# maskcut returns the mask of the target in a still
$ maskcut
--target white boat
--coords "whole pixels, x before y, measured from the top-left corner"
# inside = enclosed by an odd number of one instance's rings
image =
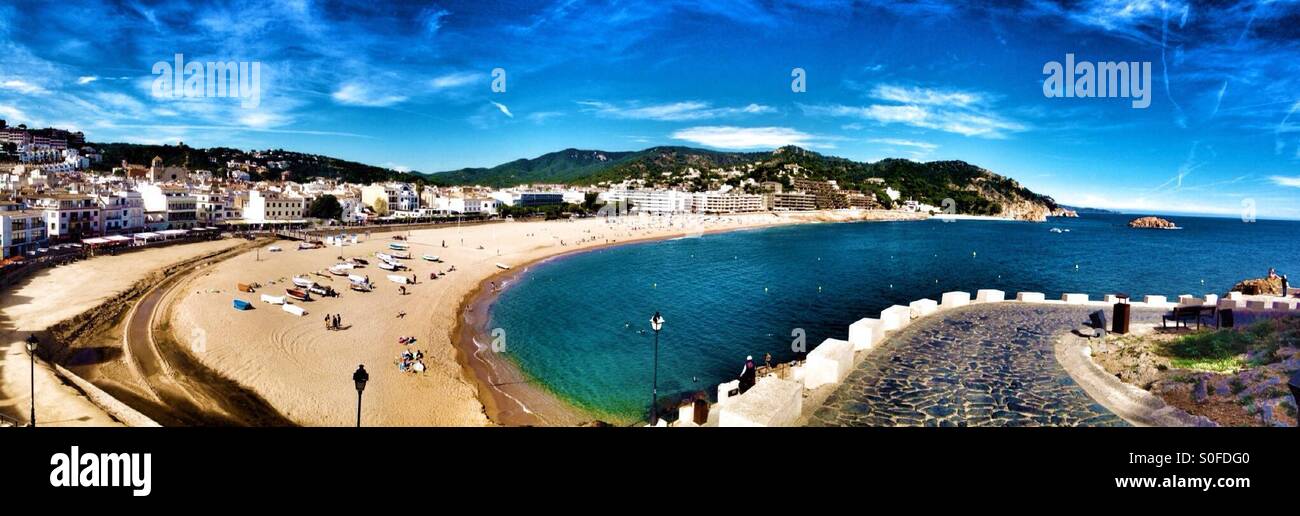
[[[380,269],[392,271],[398,270],[400,266],[391,262],[383,261],[378,266]]]
[[[424,254],[423,256],[422,254],[422,259],[432,262],[439,262],[440,260],[439,256],[435,255]]]
[[[367,283],[367,279],[363,276],[359,275],[353,275],[348,275],[348,278],[351,283],[360,283],[362,284]]]
[[[270,252],[279,252],[283,250],[280,247],[276,246],[272,246],[268,248],[269,253]]]
[[[388,275],[387,278],[391,281],[395,283],[402,284],[406,284],[409,282],[409,278],[405,276],[399,275]]]
[[[410,259],[412,255],[408,252],[395,252],[390,255],[394,258],[401,259]]]
[[[348,275],[348,271],[354,268],[349,264],[339,264],[329,268],[329,272],[337,276],[344,276]]]
[[[281,305],[285,304],[285,296],[273,296],[265,294],[261,294],[261,299],[263,302],[275,305]]]
[[[409,249],[409,245],[402,243],[389,243],[388,246],[389,248],[394,250],[403,251]]]
[[[296,276],[292,278],[292,282],[296,285],[300,287],[306,288],[310,288],[316,285],[314,281],[308,278],[300,276]]]
[[[511,269],[511,266],[499,262],[495,264],[499,269],[507,270]]]
[[[375,256],[381,260],[391,262],[395,260],[393,256],[385,253],[379,252],[375,252]]]

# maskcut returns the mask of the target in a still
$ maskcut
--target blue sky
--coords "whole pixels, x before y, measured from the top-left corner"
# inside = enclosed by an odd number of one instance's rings
[[[1300,3],[1289,1],[1204,5],[1175,1],[1023,2],[978,7],[946,2],[684,1],[445,2],[391,5],[387,2],[12,2],[0,6],[0,117],[12,123],[77,128],[92,140],[289,149],[426,172],[495,164],[565,148],[628,150],[666,144],[755,151],[790,143],[857,160],[903,157],[918,160],[962,159],[999,172],[1066,203],[1134,211],[1238,214],[1249,201],[1263,218],[1300,218],[1300,19]],[[1150,61],[1152,65],[1150,108],[1133,109],[1128,98],[1046,98],[1043,67],[1071,52],[1080,61]],[[156,98],[152,66],[178,53],[190,61],[254,61],[260,63],[260,101],[254,109],[229,98]],[[806,70],[807,91],[791,92],[791,69]],[[491,91],[492,69],[506,70],[506,92]]]

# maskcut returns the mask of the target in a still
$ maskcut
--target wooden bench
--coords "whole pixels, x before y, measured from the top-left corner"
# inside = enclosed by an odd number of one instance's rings
[[[1188,328],[1188,321],[1196,321],[1198,331],[1201,328],[1202,320],[1208,317],[1210,322],[1216,320],[1216,307],[1212,306],[1180,306],[1174,308],[1170,313],[1162,316],[1162,328],[1167,328],[1167,323],[1171,321],[1175,322],[1175,329],[1181,324],[1183,327]]]

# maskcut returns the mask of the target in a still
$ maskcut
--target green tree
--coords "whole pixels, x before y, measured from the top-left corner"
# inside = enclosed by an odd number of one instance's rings
[[[342,216],[342,207],[335,195],[325,194],[312,201],[308,208],[307,217],[339,220]]]

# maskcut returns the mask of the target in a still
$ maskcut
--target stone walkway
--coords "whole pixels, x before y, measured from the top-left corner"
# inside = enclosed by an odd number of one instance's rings
[[[922,319],[889,338],[876,350],[863,359],[848,377],[809,418],[809,426],[1128,426],[1125,422],[1089,397],[1057,362],[1054,355],[1054,344],[1060,334],[1080,327],[1094,307],[999,303],[969,306]],[[1134,311],[1133,323],[1158,321],[1161,310]]]

